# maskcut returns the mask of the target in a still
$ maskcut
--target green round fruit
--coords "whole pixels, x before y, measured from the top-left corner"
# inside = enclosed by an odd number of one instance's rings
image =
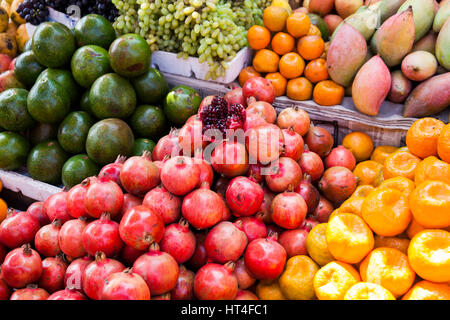
[[[136,92],[139,103],[146,104],[159,104],[169,91],[169,86],[167,81],[165,77],[161,74],[159,70],[152,68],[150,68],[148,72],[138,77],[131,80],[133,86]]]
[[[135,111],[131,117],[129,122],[134,132],[137,136],[156,139],[162,136],[165,132],[167,123],[166,118],[162,109],[156,106],[144,105],[137,107]]]
[[[99,46],[93,45],[88,45],[78,49],[73,56],[71,62],[71,69],[74,78],[78,84],[85,88],[89,88],[94,82],[97,79],[101,76],[112,71],[111,70],[108,51]]]
[[[80,19],[75,26],[74,31],[75,36],[77,44],[80,47],[87,45],[96,45],[108,49],[111,43],[115,40],[116,36],[115,30],[110,22],[104,17],[100,15],[96,14],[89,14]]]
[[[30,144],[26,138],[21,135],[17,133],[11,132],[0,132],[0,169],[5,170],[14,170],[20,167],[25,164],[29,150],[30,150]]]
[[[99,173],[99,168],[97,164],[90,159],[87,155],[83,154],[78,154],[68,159],[63,166],[62,171],[62,182],[65,187],[70,188],[80,183],[85,179],[89,177],[95,176]]]
[[[38,62],[33,52],[34,51],[25,51],[17,57],[14,68],[14,72],[19,81],[28,87],[31,87],[36,81],[38,77],[46,68]]]
[[[110,61],[113,70],[117,73],[128,78],[136,77],[144,74],[149,70],[152,53],[148,44],[144,38],[135,34],[126,34],[114,40],[109,49]]]
[[[198,92],[192,88],[184,85],[180,85],[172,89],[167,95],[164,102],[164,112],[169,120],[176,125],[182,126],[186,122],[188,118],[197,113],[199,107],[202,99]]]
[[[62,69],[55,69],[49,68],[45,70],[38,76],[37,81],[42,80],[40,79],[46,78],[54,81],[61,85],[70,98],[71,105],[76,105],[79,100],[79,88],[77,84],[70,71]]]
[[[329,31],[328,27],[323,19],[319,15],[311,13],[309,13],[308,16],[311,22],[311,24],[313,24],[320,30],[322,37],[322,38],[325,42],[329,40]]]
[[[17,88],[15,89],[9,89],[0,93],[0,126],[5,129],[11,131],[23,131],[33,126],[35,122],[28,112],[27,107],[27,101],[28,91],[24,89]]]
[[[69,113],[67,116],[62,122],[59,127],[58,132],[58,141],[63,149],[67,152],[74,154],[83,153],[85,150],[85,146],[87,135],[89,130],[95,122],[91,115],[84,111],[77,111]]]
[[[62,67],[68,65],[72,56],[76,49],[75,39],[70,29],[61,23],[55,22],[44,22],[39,25],[34,32],[32,38],[32,48],[39,63],[47,67],[54,68]]]
[[[90,91],[89,89],[83,93],[80,103],[80,107],[82,111],[88,112],[90,115],[94,115],[90,107],[89,99],[89,95]]]
[[[149,151],[151,154],[156,144],[155,143],[155,142],[149,139],[145,138],[138,138],[140,139],[136,139],[133,146],[133,150],[132,155],[135,156],[140,156],[142,155],[144,151]]]
[[[68,160],[68,156],[57,141],[46,141],[48,142],[43,142],[35,146],[29,153],[27,161],[27,166],[28,172],[33,179],[48,183],[58,185],[61,181],[61,174],[63,165]]]
[[[95,81],[90,90],[89,99],[89,103],[92,111],[95,116],[100,119],[113,118],[121,118],[121,119],[129,117],[134,111],[136,106],[136,94],[132,86],[129,81],[114,73],[110,73],[102,76]]]
[[[37,82],[30,90],[27,101],[28,111],[30,114],[36,121],[44,123],[57,123],[63,120],[70,110],[70,99],[63,87],[55,81],[44,78]]]
[[[86,150],[89,157],[97,163],[103,165],[114,162],[118,155],[122,155],[127,157],[131,155],[132,153],[134,141],[134,136],[132,130],[123,120],[117,119],[105,119],[98,122],[92,126],[88,133],[88,136],[86,142]]]
[[[28,137],[33,146],[43,142],[57,139],[58,127],[56,124],[38,123],[29,131]]]

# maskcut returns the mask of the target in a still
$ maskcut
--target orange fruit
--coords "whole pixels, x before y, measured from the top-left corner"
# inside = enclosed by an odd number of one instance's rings
[[[425,280],[422,280],[414,285],[402,298],[402,300],[450,300],[450,285],[443,283],[436,283]]]
[[[283,291],[284,296],[290,300],[311,300],[315,298],[314,283],[314,277],[319,268],[315,262],[309,257],[305,255],[298,255],[290,258],[286,263],[285,270],[278,280],[282,293]]]
[[[374,247],[374,238],[371,230],[361,217],[350,213],[340,213],[331,218],[327,224],[326,237],[329,251],[337,260],[352,264],[360,262]]]
[[[270,31],[277,32],[282,31],[285,29],[288,17],[289,17],[289,11],[284,8],[276,6],[269,6],[264,10],[263,15],[263,20],[264,26],[270,30]]]
[[[256,294],[260,300],[287,300],[286,298],[281,291],[280,287],[277,280],[263,280],[258,282],[256,286]]]
[[[295,45],[295,39],[290,34],[283,32],[279,32],[272,38],[271,45],[272,50],[276,53],[280,55],[283,55],[290,52],[294,49]]]
[[[257,51],[254,57],[253,62],[253,66],[256,71],[262,73],[277,72],[280,58],[279,57],[276,53],[270,50],[266,49],[262,49],[262,50]]]
[[[7,217],[8,207],[6,203],[3,199],[0,198],[0,223]]]
[[[438,154],[441,159],[442,160],[448,163],[450,163],[450,124],[448,124],[443,127],[439,136],[437,146],[437,150]]]
[[[239,83],[241,87],[244,86],[245,82],[249,79],[255,77],[261,77],[261,74],[255,70],[252,66],[248,66],[244,68],[243,68],[240,73],[239,76]]]
[[[377,162],[370,160],[366,160],[368,161],[363,161],[357,164],[354,168],[353,173],[357,178],[360,186],[363,185],[370,185],[375,187],[379,185],[383,180],[383,166]]]
[[[361,217],[362,215],[362,205],[364,201],[365,198],[363,197],[358,196],[358,197],[353,196],[343,202],[339,209],[340,212],[351,213],[355,214]]]
[[[343,213],[344,213],[346,212],[341,212],[338,207],[337,209],[333,210],[329,217],[329,220],[336,215]]]
[[[359,185],[354,192],[351,197],[366,197],[369,193],[375,189],[373,186],[369,185]]]
[[[303,77],[299,77],[301,78],[292,79],[288,81],[287,87],[286,94],[290,99],[297,100],[301,101],[310,99],[312,94],[313,86],[310,81]]]
[[[444,127],[444,123],[436,118],[427,117],[415,121],[409,129],[406,136],[406,144],[410,152],[416,156],[421,158],[425,158],[429,156],[437,155],[437,149],[438,139],[442,129]]]
[[[302,12],[294,12],[287,18],[286,23],[286,28],[289,34],[296,38],[307,35],[310,29],[311,23],[310,19],[309,19],[308,15]]]
[[[411,180],[407,178],[399,176],[400,177],[396,177],[385,180],[379,185],[379,188],[386,188],[393,189],[397,190],[401,192],[402,192],[408,199],[410,194],[414,191],[415,187],[415,183]]]
[[[365,133],[361,132],[351,132],[345,136],[342,142],[342,145],[351,151],[355,157],[358,163],[359,162],[369,159],[373,151],[374,146],[371,137]]]
[[[297,43],[297,52],[306,60],[311,60],[319,58],[322,54],[324,50],[324,42],[320,35],[308,35],[300,38]]]
[[[362,216],[364,220],[375,233],[382,236],[396,236],[403,232],[408,226],[412,218],[408,203],[408,198],[401,192],[394,189],[384,188],[380,188],[371,192],[364,200],[362,207]]]
[[[421,183],[416,188],[411,194],[409,200],[409,205],[415,220],[421,225],[426,228],[445,228],[450,226],[450,185],[441,181],[428,180]]]
[[[376,235],[375,236],[375,248],[385,247],[397,249],[398,250],[405,254],[407,254],[407,250],[409,245],[410,240],[406,238],[394,237],[387,237]]]
[[[271,36],[270,31],[266,28],[262,26],[257,25],[253,25],[248,31],[247,35],[247,39],[250,47],[255,50],[258,50],[266,48],[270,43]]]
[[[330,80],[319,81],[315,87],[313,93],[313,100],[318,104],[324,106],[330,106],[337,105],[341,104],[344,97],[345,92],[345,88],[336,83]]]
[[[411,266],[418,275],[425,280],[428,280],[434,282],[450,282],[450,233],[444,230],[436,229],[426,229],[416,234],[411,240],[408,249],[408,256]]]
[[[320,30],[316,25],[312,24],[311,24],[307,34],[307,36],[312,36],[312,35],[316,36],[320,36],[321,37],[322,35]]]
[[[414,181],[415,171],[417,166],[421,160],[418,157],[407,151],[396,151],[387,157],[385,161],[383,172],[384,179],[389,179],[395,177],[402,176]]]
[[[290,79],[296,78],[302,75],[303,72],[305,67],[305,63],[301,56],[296,53],[292,52],[291,52],[282,56],[279,62],[279,70],[280,72],[285,78]]]
[[[0,193],[3,189],[3,185],[1,179],[0,182]]]
[[[379,146],[377,147],[376,147],[371,156],[370,159],[371,160],[375,161],[383,165],[384,165],[385,159],[392,153],[399,149],[393,146]]]
[[[306,243],[306,247],[308,254],[318,265],[323,266],[330,262],[334,260],[334,258],[331,254],[328,249],[326,238],[326,233],[327,223],[321,223],[312,228],[307,236]]]
[[[286,92],[287,83],[287,79],[282,76],[279,72],[274,72],[276,73],[269,73],[264,77],[267,79],[271,81],[275,89],[276,94],[277,98],[279,96],[284,96]]]
[[[418,221],[414,219],[414,215],[406,231],[407,234],[409,239],[412,239],[416,234],[425,229],[425,227],[424,227],[417,222]]]
[[[326,61],[327,60],[320,58],[311,61],[306,65],[305,70],[305,77],[312,82],[315,83],[329,79],[328,78],[328,71]]]
[[[426,180],[437,180],[445,182],[450,185],[450,164],[441,160],[434,156],[431,156],[426,158],[419,163],[416,168],[415,175],[415,182],[417,185]]]
[[[407,255],[396,249],[385,247],[377,248],[370,252],[360,265],[360,269],[361,277],[364,282],[376,283],[382,286],[391,292],[395,297],[399,297],[408,291],[414,283],[415,277],[415,273],[409,263]]]
[[[321,268],[314,276],[314,290],[319,300],[342,300],[347,292],[352,286],[361,281],[359,273],[349,264],[337,261],[333,261]]]
[[[343,300],[395,300],[395,298],[391,292],[385,288],[380,285],[374,283],[364,282],[359,282],[351,287],[346,293]]]

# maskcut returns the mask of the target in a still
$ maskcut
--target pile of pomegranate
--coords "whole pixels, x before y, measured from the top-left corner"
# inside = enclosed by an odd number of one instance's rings
[[[350,196],[356,188],[356,180],[351,171],[356,163],[351,152],[340,146],[333,149],[334,139],[326,129],[311,125],[308,113],[298,108],[285,108],[278,116],[272,104],[275,97],[273,87],[264,78],[251,78],[243,88],[232,89],[225,97],[205,97],[199,112],[181,128],[160,139],[153,152],[128,158],[119,157],[116,162],[105,166],[97,177],[88,178],[80,184],[51,196],[43,202],[33,203],[25,213],[11,210],[0,226],[0,299],[23,300],[100,300],[129,299],[133,300],[166,299],[257,299],[254,288],[257,281],[279,278],[289,257],[307,254],[305,243],[307,235],[314,225],[327,221],[333,209]],[[214,127],[216,117],[218,130],[239,129],[245,132],[245,142],[241,143],[228,138],[203,139],[203,120],[207,118],[208,126]],[[204,157],[204,152],[214,142],[211,157]],[[225,117],[220,117],[217,109],[229,110]],[[207,110],[216,114],[206,115]]]

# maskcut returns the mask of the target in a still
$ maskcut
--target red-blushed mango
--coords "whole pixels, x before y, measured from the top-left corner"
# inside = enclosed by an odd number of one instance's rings
[[[332,10],[334,6],[334,0],[309,0],[309,2],[308,9],[310,13],[316,13],[322,16],[324,16],[332,11]]]
[[[345,87],[349,86],[357,72],[364,62],[367,54],[367,45],[363,36],[354,28],[350,25],[344,22],[333,39],[330,45],[327,56],[327,65],[330,78],[337,83]]]
[[[396,13],[400,7],[406,0],[382,0],[380,4],[380,16],[381,22],[383,22],[390,17]],[[379,2],[377,1],[372,1],[367,5],[371,6],[375,3]]]
[[[331,14],[327,14],[323,19],[329,30],[330,34],[334,34],[333,33],[338,26],[343,20],[339,15]]]
[[[450,104],[450,72],[449,72],[435,76],[419,84],[411,93],[406,100],[403,113],[403,117],[423,117],[435,114],[447,108]]]
[[[388,66],[395,66],[401,63],[402,59],[409,53],[412,48],[414,41],[414,21],[412,9],[410,7],[405,11],[394,15],[385,21],[377,31],[376,34],[376,47],[378,52]]]
[[[432,26],[434,18],[434,12],[435,8],[433,0],[407,0],[399,7],[398,13],[400,13],[409,10],[410,7],[412,7],[414,23],[415,27],[415,41],[417,41],[423,37],[430,29]]]
[[[411,51],[411,52],[420,51],[426,51],[432,53],[430,54],[435,54],[435,47],[438,34],[432,31],[430,31],[430,32],[419,40],[419,41],[415,42]]]
[[[413,81],[423,81],[431,77],[436,73],[438,64],[436,59],[434,55],[426,51],[417,51],[407,55],[403,60],[401,65],[401,69],[404,75],[409,79]]]
[[[391,88],[387,98],[390,101],[394,103],[403,103],[406,99],[411,91],[412,87],[412,82],[407,78],[404,75],[401,70],[396,70],[391,73]]]
[[[368,115],[374,116],[378,115],[382,103],[387,96],[391,88],[391,75],[388,68],[379,55],[376,55],[363,65],[356,75],[356,76],[353,82],[352,89],[353,101],[357,109],[361,112]]]
[[[433,24],[433,31],[438,33],[439,32],[446,21],[449,16],[450,18],[450,1],[442,1],[439,9],[434,19]]]
[[[435,48],[436,57],[440,65],[450,71],[450,19],[447,20],[442,27],[439,33],[436,43],[436,50]]]
[[[345,19],[345,18],[354,13],[362,6],[363,6],[363,0],[335,0],[335,8],[337,12],[341,17]]]

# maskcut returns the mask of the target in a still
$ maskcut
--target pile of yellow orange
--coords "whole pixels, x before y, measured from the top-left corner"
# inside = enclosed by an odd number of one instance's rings
[[[369,137],[362,133],[353,133],[345,137],[344,144],[354,148],[355,155],[363,156],[366,160],[359,162],[353,171],[359,180],[359,186],[351,197],[332,213],[328,222],[317,225],[309,233],[306,244],[309,255],[290,257],[285,271],[278,281],[264,282],[258,285],[259,298],[280,299],[343,299],[347,300],[366,299],[395,300],[450,299],[450,125],[433,118],[424,118],[415,122],[407,133],[406,147],[399,148],[380,146],[367,155],[373,144],[356,144]]]
[[[298,11],[290,13],[288,9],[280,6],[271,5],[264,10],[263,18],[264,26],[254,25],[248,31],[247,37],[250,47],[256,51],[252,65],[243,69],[240,74],[239,79],[241,86],[250,78],[256,76],[263,76],[267,79],[271,80],[275,88],[277,97],[286,95],[293,100],[308,100],[313,99],[317,104],[329,106],[340,104],[344,96],[344,88],[329,79],[326,61],[328,43],[323,42],[320,31],[310,20],[306,13]]]
[[[5,201],[4,200],[0,198],[0,223],[5,219],[7,215],[8,207]],[[0,179],[0,192],[1,192],[3,188],[3,185]]]

